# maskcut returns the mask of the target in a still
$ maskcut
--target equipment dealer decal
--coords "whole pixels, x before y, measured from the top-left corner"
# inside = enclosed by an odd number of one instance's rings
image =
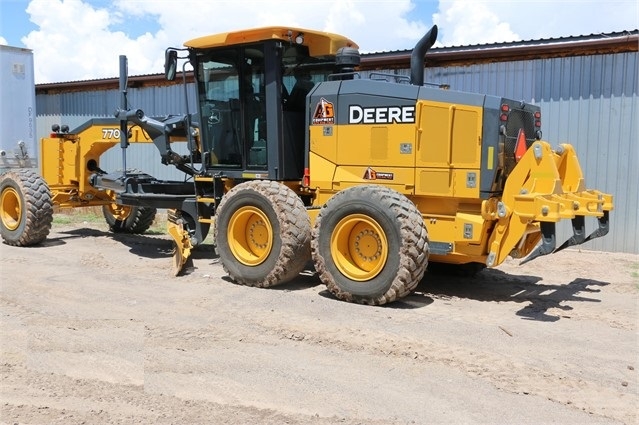
[[[312,124],[334,124],[334,105],[330,102],[323,98],[321,98],[316,107],[313,115]]]
[[[368,180],[379,180],[377,179],[386,180],[394,180],[394,174],[392,173],[384,172],[380,172],[376,171],[370,167],[368,167],[365,172],[363,178],[363,179]]]

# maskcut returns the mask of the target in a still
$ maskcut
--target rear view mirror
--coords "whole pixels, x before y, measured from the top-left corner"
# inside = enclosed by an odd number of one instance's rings
[[[177,50],[167,49],[165,53],[165,66],[164,64],[165,72],[165,79],[172,82],[175,78],[177,67]]]

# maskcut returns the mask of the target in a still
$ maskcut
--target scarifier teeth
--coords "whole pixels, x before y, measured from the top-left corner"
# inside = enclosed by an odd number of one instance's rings
[[[604,236],[609,232],[609,211],[604,211],[602,217],[598,218],[598,228],[589,235],[584,241],[584,243],[593,239]]]
[[[573,236],[567,240],[558,248],[553,252],[555,253],[560,251],[571,246],[579,245],[583,243],[586,239],[585,232],[585,216],[576,216],[572,220]]]
[[[552,253],[554,250],[556,245],[555,228],[555,223],[551,222],[541,222],[540,225],[542,236],[541,243],[527,258],[520,262],[520,266],[538,257]]]

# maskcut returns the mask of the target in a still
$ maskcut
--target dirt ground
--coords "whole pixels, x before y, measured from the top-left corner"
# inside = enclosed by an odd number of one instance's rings
[[[638,344],[639,256],[570,250],[520,266],[514,260],[471,279],[434,276],[428,272],[413,295],[387,306],[374,308],[334,300],[311,270],[278,289],[259,289],[233,285],[225,277],[208,241],[197,251],[189,274],[178,278],[169,277],[171,241],[163,235],[123,236],[109,234],[101,223],[56,224],[45,246],[24,249],[0,245],[1,285],[0,422],[7,424],[424,424],[442,423],[591,424],[638,423]]]

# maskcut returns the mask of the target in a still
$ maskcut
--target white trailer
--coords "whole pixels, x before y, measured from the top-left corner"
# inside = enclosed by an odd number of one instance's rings
[[[38,165],[38,149],[36,131],[35,93],[33,52],[29,49],[0,45],[0,172],[10,169],[20,168],[37,169]]]

